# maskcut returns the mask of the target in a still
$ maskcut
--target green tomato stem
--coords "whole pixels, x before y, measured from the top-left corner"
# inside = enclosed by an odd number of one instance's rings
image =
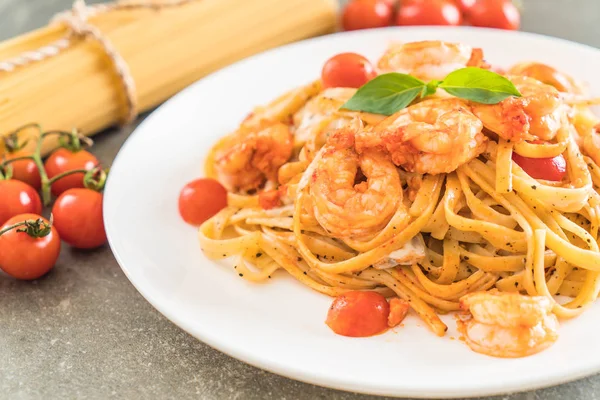
[[[10,225],[0,230],[0,236],[9,231],[18,227],[26,225],[26,221],[21,221],[23,222],[16,223],[12,225]],[[35,220],[29,220],[31,223],[35,222]]]
[[[40,175],[41,181],[42,202],[46,206],[50,203],[51,199],[51,195],[50,188],[49,179],[45,170],[41,156],[41,149],[45,135],[40,133],[36,146],[36,148],[32,156],[32,158],[38,169]]]
[[[32,160],[35,158],[32,156],[18,156],[20,157],[15,157],[4,161],[2,164],[2,166],[8,166],[10,163],[22,160]]]
[[[67,176],[78,173],[85,173],[89,172],[88,170],[84,169],[79,169],[75,170],[72,170],[64,172],[55,176],[48,180],[48,183],[50,187],[54,182],[55,182],[60,179]]]

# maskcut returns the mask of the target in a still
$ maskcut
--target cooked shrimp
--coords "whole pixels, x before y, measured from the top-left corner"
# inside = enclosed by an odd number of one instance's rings
[[[457,319],[458,330],[465,336],[466,342],[472,350],[484,354],[497,357],[523,357],[537,353],[547,348],[557,340],[558,319],[552,312],[552,302],[548,298],[540,296],[526,296],[515,293],[489,292],[475,292],[462,297],[460,301],[461,309],[471,311],[472,319]]]
[[[295,145],[299,146],[318,136],[323,132],[329,130],[334,130],[345,126],[351,122],[352,117],[339,112],[340,107],[354,95],[357,89],[349,88],[329,88],[307,102],[293,117],[294,126],[296,126],[294,137]]]
[[[344,110],[340,110],[340,107],[356,93],[356,89],[352,88],[329,88],[307,102],[305,106],[296,113],[293,118],[293,123],[296,128],[294,132],[294,140],[295,146],[299,147],[306,144],[309,157],[322,147],[327,138],[327,134],[334,130],[349,126],[352,124],[360,121],[371,124],[380,122],[384,117],[378,115]]]
[[[214,155],[208,162],[214,162],[214,171],[217,177],[229,190],[238,191],[246,191],[259,188],[267,179],[275,180],[278,168],[290,158],[293,148],[293,139],[288,124],[292,122],[291,118],[308,100],[319,92],[321,87],[320,82],[316,81],[307,85],[296,88],[284,94],[265,106],[256,107],[245,119],[237,130],[217,143],[213,149]]]
[[[508,76],[520,92],[523,97],[510,97],[497,104],[491,105],[476,103],[472,104],[473,113],[482,121],[485,127],[504,139],[514,141],[533,140],[537,139],[550,140],[555,136],[561,125],[561,120],[565,110],[558,91],[553,87],[530,77],[522,76]]]
[[[496,324],[503,327],[528,326],[534,326],[546,315],[551,312],[553,305],[550,299],[542,296],[524,296],[513,293],[489,292],[475,292],[466,295],[461,298],[461,308],[470,311],[474,319],[481,323],[490,324]]]
[[[390,46],[378,62],[379,72],[397,72],[409,74],[424,80],[443,80],[450,72],[467,66],[488,67],[483,60],[482,50],[462,44],[439,41],[424,41],[402,44],[394,44]]]
[[[559,71],[552,67],[542,63],[536,62],[523,62],[515,65],[508,70],[508,74],[512,75],[525,76],[533,78],[539,81],[554,87],[561,92],[577,94],[582,94],[582,87],[571,77]]]
[[[421,102],[402,110],[386,119],[371,131],[364,131],[356,137],[356,147],[359,153],[371,149],[376,149],[389,153],[393,162],[411,172],[435,174],[448,173],[455,170],[461,165],[476,157],[485,150],[486,138],[482,131],[482,123],[471,112],[465,102],[455,98],[450,99],[432,99]]]
[[[278,168],[291,157],[293,148],[292,135],[288,126],[279,122],[263,121],[256,126],[246,127],[242,126],[235,134],[229,136],[225,142],[217,144],[215,160],[215,169],[218,178],[229,190],[238,191],[246,191],[259,188],[267,180],[276,180]]]
[[[314,214],[319,224],[333,236],[340,238],[355,238],[365,237],[378,232],[383,228],[402,204],[402,189],[399,176],[396,168],[386,155],[375,151],[366,151],[359,155],[355,150],[355,133],[347,128],[332,134],[327,142],[310,181],[310,194],[312,201]],[[366,180],[356,184],[359,169]]]

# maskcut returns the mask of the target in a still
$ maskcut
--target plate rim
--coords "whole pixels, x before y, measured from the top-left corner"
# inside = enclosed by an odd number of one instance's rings
[[[118,235],[113,231],[114,226],[106,216],[112,204],[110,193],[111,179],[109,174],[106,184],[103,208],[104,220],[109,246],[119,266],[134,287],[161,315],[193,337],[214,349],[235,359],[271,373],[294,380],[323,387],[347,392],[396,397],[433,398],[470,398],[484,396],[505,395],[555,386],[590,376],[600,371],[600,359],[594,364],[570,374],[557,377],[549,374],[543,379],[514,386],[508,390],[499,385],[493,388],[474,388],[453,393],[441,393],[440,389],[425,391],[404,390],[401,394],[371,387],[360,387],[353,383],[329,377],[325,378],[307,373],[288,364],[273,362],[259,358],[255,353],[219,341],[206,330],[202,332],[194,331],[185,320],[172,313],[148,291],[137,285],[135,280],[117,248],[114,238]],[[544,34],[519,31],[507,31],[498,29],[463,26],[456,27],[434,26],[412,26],[408,27],[388,27],[346,32],[339,32],[306,39],[263,51],[238,61],[204,76],[180,91],[152,110],[129,135],[118,151],[112,163],[111,170],[115,169],[123,155],[139,135],[139,131],[144,130],[146,125],[150,125],[160,110],[176,102],[188,92],[192,91],[206,79],[214,79],[258,58],[282,51],[291,51],[296,47],[301,47],[311,43],[330,40],[338,36],[360,36],[366,32],[381,31],[440,31],[461,31],[472,34],[475,32],[488,31],[499,33],[506,36],[539,38],[600,53],[600,49],[581,43]]]

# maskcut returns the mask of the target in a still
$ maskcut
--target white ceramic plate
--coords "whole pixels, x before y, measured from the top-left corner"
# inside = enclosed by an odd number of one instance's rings
[[[113,164],[105,195],[104,216],[110,244],[119,263],[133,284],[149,302],[174,323],[204,342],[242,361],[294,379],[339,389],[375,394],[418,397],[454,397],[498,394],[558,384],[600,371],[600,347],[597,333],[600,329],[600,304],[576,320],[562,322],[559,341],[547,351],[524,359],[495,359],[472,352],[457,337],[453,318],[444,318],[451,329],[444,338],[435,337],[414,315],[406,320],[406,326],[376,337],[359,339],[336,336],[323,322],[332,299],[311,291],[282,272],[264,284],[253,284],[240,279],[228,263],[208,261],[199,249],[195,230],[182,222],[177,212],[177,197],[182,185],[202,174],[203,159],[212,143],[235,128],[250,109],[318,76],[324,61],[338,52],[356,51],[376,61],[390,41],[411,41],[434,39],[462,42],[484,48],[487,61],[504,67],[523,60],[536,60],[550,64],[588,82],[596,95],[600,94],[600,51],[575,43],[524,33],[466,28],[424,28],[396,28],[331,35],[279,48],[242,61],[205,78],[171,99],[146,119],[124,145]]]

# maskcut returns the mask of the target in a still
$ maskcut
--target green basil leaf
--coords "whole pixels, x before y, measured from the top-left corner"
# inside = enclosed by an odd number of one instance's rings
[[[454,71],[447,76],[439,86],[450,94],[457,97],[485,104],[496,104],[507,98],[512,96],[521,97],[521,94],[511,81],[504,77],[492,71],[472,67],[468,67]]]
[[[408,106],[425,89],[426,85],[423,81],[406,74],[396,73],[389,73],[380,75],[368,82],[357,90],[353,97],[348,100],[341,108],[354,111],[360,111],[385,115],[390,115]]]

